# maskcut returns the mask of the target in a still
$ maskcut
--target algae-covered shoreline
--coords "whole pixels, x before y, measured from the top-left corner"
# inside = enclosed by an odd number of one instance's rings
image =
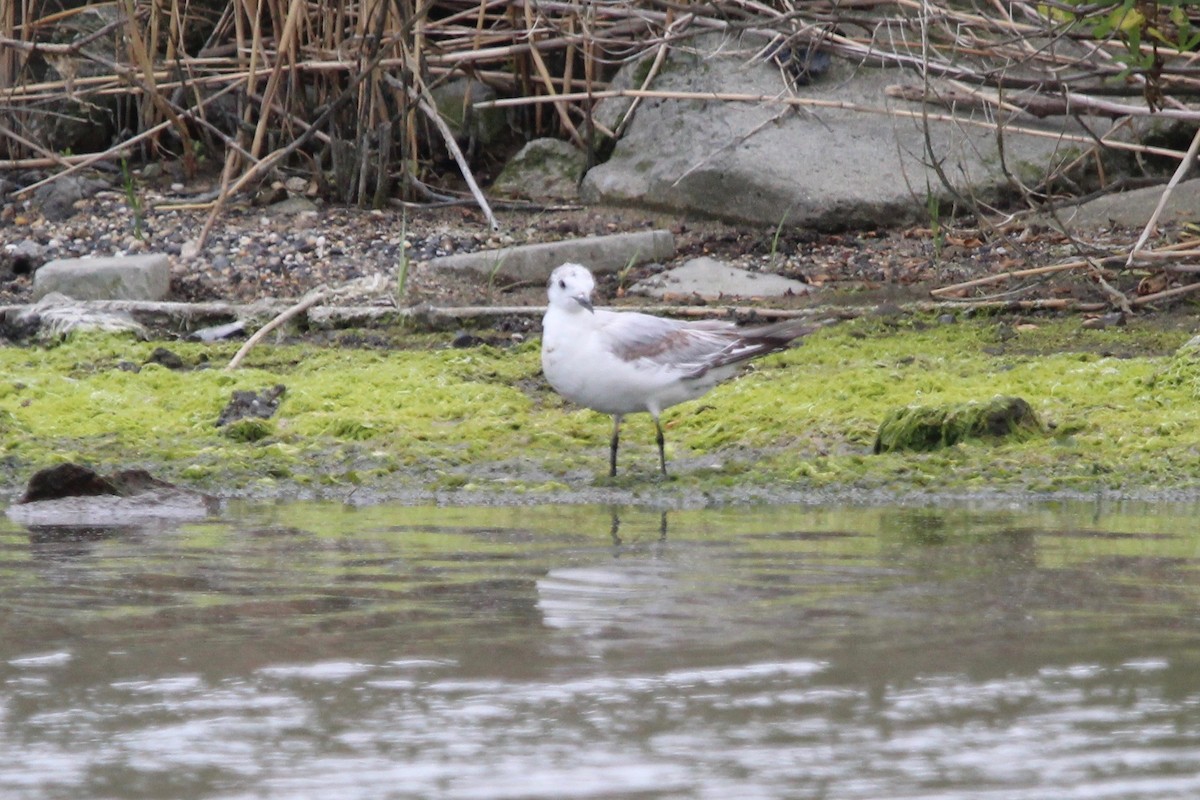
[[[921,496],[1059,496],[1200,497],[1200,363],[1178,349],[1190,336],[1190,318],[1144,317],[1120,327],[1085,331],[1077,318],[1037,319],[976,318],[949,323],[917,317],[874,316],[825,328],[792,351],[771,357],[698,401],[674,408],[664,415],[672,480],[658,481],[652,427],[644,415],[627,420],[619,478],[605,477],[609,418],[564,404],[540,376],[537,338],[507,347],[452,348],[441,337],[344,333],[333,342],[259,345],[238,371],[223,371],[238,343],[144,342],[129,336],[76,335],[53,346],[0,348],[0,497],[16,497],[32,471],[66,460],[104,471],[139,466],[172,483],[223,497],[309,497],[465,504],[579,502],[615,502],[665,506],[845,500],[909,500]],[[1048,426],[1046,434],[1014,441],[971,440],[930,452],[871,453],[879,422],[895,407],[987,399],[999,394],[1023,397]],[[214,423],[235,389],[258,391],[278,384],[287,388],[277,415],[251,429]],[[182,359],[183,368],[169,369],[150,358],[164,344]]]

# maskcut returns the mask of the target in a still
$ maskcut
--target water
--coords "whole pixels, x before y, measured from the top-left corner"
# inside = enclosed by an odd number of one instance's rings
[[[132,530],[31,530],[0,520],[0,798],[740,798],[1191,798],[1200,796],[1200,586],[1195,507],[1067,504],[1017,509],[771,508],[669,512],[581,507],[486,509],[372,507],[298,503],[230,508],[219,518],[199,523],[160,522]]]

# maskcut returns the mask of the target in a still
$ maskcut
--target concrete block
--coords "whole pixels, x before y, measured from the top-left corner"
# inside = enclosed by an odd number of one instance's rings
[[[725,298],[761,298],[808,294],[814,288],[803,282],[768,273],[756,273],[743,270],[709,257],[701,257],[690,260],[680,267],[651,277],[632,286],[630,292],[662,299],[681,296],[697,296],[710,301]]]
[[[34,275],[32,291],[35,301],[54,291],[78,300],[102,300],[117,299],[140,300],[162,300],[168,296],[170,288],[170,269],[168,256],[162,253],[130,256],[61,259],[45,263]]]
[[[596,273],[614,272],[628,265],[668,259],[674,255],[674,236],[667,230],[651,230],[511,247],[497,250],[458,254],[432,259],[428,265],[435,270],[457,271],[468,270],[485,277],[495,274],[508,280],[535,282],[545,282],[555,267],[567,262],[581,263]]]

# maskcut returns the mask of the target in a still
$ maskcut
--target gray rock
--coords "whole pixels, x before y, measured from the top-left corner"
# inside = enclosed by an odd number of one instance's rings
[[[1200,358],[1200,335],[1195,335],[1177,349],[1176,356],[1184,356],[1193,359]]]
[[[813,291],[813,287],[803,282],[767,273],[755,273],[733,267],[721,261],[707,257],[700,257],[688,261],[680,267],[648,278],[632,286],[630,291],[661,299],[675,295],[697,296],[707,300],[726,298],[759,298],[806,294]]]
[[[507,116],[503,108],[476,108],[474,104],[497,99],[495,90],[478,80],[459,78],[433,88],[432,93],[439,113],[459,141],[469,141],[483,145],[491,143],[501,135],[507,126]]]
[[[35,259],[41,257],[44,251],[44,247],[40,244],[32,239],[26,238],[15,244],[5,245],[5,250],[14,256]]]
[[[44,265],[34,274],[33,297],[35,302],[54,291],[78,300],[128,299],[133,300],[163,300],[170,292],[170,270],[168,258],[164,253],[132,256],[65,259],[55,260]]]
[[[73,175],[63,177],[58,178],[34,191],[31,201],[32,207],[43,215],[48,221],[63,221],[75,213],[75,203],[111,186],[107,181]]]
[[[547,280],[554,268],[565,262],[582,263],[598,273],[613,272],[628,265],[670,258],[674,253],[674,237],[667,230],[651,230],[521,246],[447,256],[433,259],[429,263],[429,267],[436,270],[460,271],[467,270],[489,278],[495,275],[511,280],[539,283]]]
[[[772,103],[664,99],[642,102],[609,161],[588,171],[580,190],[584,201],[642,206],[754,224],[791,224],[826,229],[901,225],[929,218],[927,190],[939,196],[944,209],[948,206],[939,177],[926,164],[930,161],[921,120],[835,108],[802,108],[791,111]],[[672,52],[651,88],[669,92],[726,92],[773,97],[787,93],[774,64],[747,61],[747,54],[761,48],[762,41],[748,37],[744,42],[709,36],[695,41],[705,52]],[[995,201],[1007,188],[994,130],[985,127],[930,121],[932,156],[964,193],[983,201]],[[805,98],[866,107],[920,110],[921,105],[887,97],[888,86],[920,82],[914,73],[897,69],[872,69],[834,59],[826,78],[799,90]],[[1063,141],[1008,133],[1004,138],[1005,162],[1029,183],[1063,157]],[[1064,129],[1083,132],[1076,121],[1021,120],[1022,127],[1043,129],[1059,136]],[[636,72],[645,68],[639,61],[624,68]],[[959,118],[982,113],[959,109]]]
[[[315,214],[318,210],[317,205],[309,198],[299,195],[292,195],[266,206],[263,210],[267,216],[284,216],[304,214]]]
[[[1159,186],[1103,196],[1074,208],[1060,210],[1056,217],[1066,226],[1077,229],[1088,228],[1097,229],[1114,227],[1143,228],[1149,220],[1166,187]],[[1194,178],[1176,185],[1159,220],[1159,224],[1183,223],[1200,218],[1200,178]]]
[[[508,162],[493,184],[492,189],[499,193],[533,199],[543,199],[569,200],[578,198],[578,184],[584,170],[586,157],[568,142],[550,138],[531,140]]]

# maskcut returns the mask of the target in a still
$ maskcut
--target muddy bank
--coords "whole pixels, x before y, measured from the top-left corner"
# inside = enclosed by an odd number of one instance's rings
[[[630,503],[670,507],[736,503],[879,502],[936,497],[990,499],[1060,496],[1160,497],[1184,500],[1200,494],[1200,426],[1196,425],[1200,372],[1190,356],[1175,351],[1192,336],[1188,316],[1139,318],[1125,325],[1093,331],[1074,318],[877,315],[841,323],[816,333],[797,349],[767,359],[738,379],[664,415],[673,479],[660,482],[650,419],[631,416],[624,429],[621,476],[605,477],[609,418],[564,404],[541,378],[536,333],[475,339],[492,343],[453,348],[453,334],[408,335],[403,329],[335,332],[312,342],[296,339],[258,345],[236,372],[222,370],[241,343],[145,342],[130,336],[76,335],[54,346],[0,348],[0,425],[5,443],[0,458],[0,492],[13,499],[35,470],[68,459],[104,472],[137,467],[180,486],[222,497],[326,497],[356,503],[390,499],[457,504],[572,502]],[[871,453],[879,422],[897,406],[985,400],[999,394],[1023,397],[1047,424],[1046,434],[1012,442],[970,440],[930,452]],[[235,392],[257,392],[285,386],[276,414],[252,421],[254,430],[216,424]],[[155,351],[165,345],[178,360]]]

